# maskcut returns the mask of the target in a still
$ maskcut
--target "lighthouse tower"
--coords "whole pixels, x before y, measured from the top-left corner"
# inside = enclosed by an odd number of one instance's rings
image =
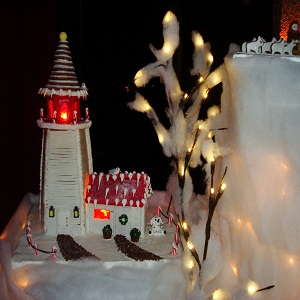
[[[81,117],[80,100],[86,98],[88,94],[85,85],[80,86],[78,82],[73,64],[66,33],[62,32],[60,35],[60,40],[54,56],[54,64],[48,82],[45,87],[40,89],[38,94],[45,95],[47,103],[47,109],[45,113],[43,109],[40,110],[40,118],[37,122],[38,126],[43,129],[42,147],[40,169],[40,205],[41,217],[45,233],[49,235],[66,234],[75,235],[82,235],[86,233],[86,221],[84,201],[89,175],[93,172],[91,146],[89,129],[91,125],[89,118],[88,109],[86,109],[84,118]]]

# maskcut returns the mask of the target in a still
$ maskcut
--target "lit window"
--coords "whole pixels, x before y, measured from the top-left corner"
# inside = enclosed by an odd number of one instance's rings
[[[110,219],[110,212],[109,210],[101,209],[94,209],[94,217],[95,219],[108,220]]]

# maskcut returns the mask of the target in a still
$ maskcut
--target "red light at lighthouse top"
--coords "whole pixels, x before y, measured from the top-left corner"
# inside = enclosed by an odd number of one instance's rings
[[[67,34],[64,32],[60,32],[60,40],[54,56],[54,64],[48,82],[45,87],[39,90],[39,94],[46,96],[47,100],[47,112],[45,118],[42,116],[44,122],[63,124],[76,124],[81,121],[80,110],[80,98],[86,99],[87,95],[87,89],[84,83],[80,86],[77,79],[70,52],[69,44],[67,40]]]

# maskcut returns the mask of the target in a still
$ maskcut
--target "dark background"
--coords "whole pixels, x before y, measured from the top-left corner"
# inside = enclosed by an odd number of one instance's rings
[[[203,37],[205,42],[210,42],[214,60],[213,69],[220,65],[228,51],[230,43],[240,44],[255,37],[261,36],[268,40],[278,36],[279,32],[277,19],[273,17],[278,13],[278,1],[267,0],[191,1],[187,0],[169,1],[156,0],[135,2],[131,1],[124,2],[108,1],[101,8],[102,2],[78,0],[53,1],[49,0],[37,1],[12,0],[1,4],[0,22],[1,38],[0,54],[1,90],[1,168],[0,233],[8,222],[22,199],[27,192],[39,193],[39,169],[42,131],[36,124],[41,106],[45,108],[46,99],[38,94],[38,90],[47,83],[53,63],[53,58],[59,39],[59,34],[62,30],[67,33],[74,65],[79,83],[85,83],[89,91],[89,95],[86,101],[82,101],[82,107],[89,107],[91,119],[93,123],[90,130],[93,155],[94,171],[98,173],[119,166],[122,171],[144,171],[150,175],[153,189],[164,190],[170,172],[169,161],[164,155],[154,130],[148,118],[144,114],[128,109],[127,103],[134,100],[134,92],[126,92],[126,87],[133,79],[138,70],[156,59],[149,49],[150,42],[157,48],[162,47],[162,20],[168,10],[173,10],[180,24],[180,46],[174,56],[174,65],[183,90],[189,90],[195,82],[188,73],[192,65],[193,46],[191,39],[191,30],[198,31]],[[164,122],[164,102],[163,90],[158,81],[154,81],[143,91]],[[207,106],[216,100],[214,95],[207,102]]]

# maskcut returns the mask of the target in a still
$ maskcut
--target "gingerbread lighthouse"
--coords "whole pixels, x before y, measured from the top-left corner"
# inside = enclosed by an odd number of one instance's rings
[[[85,193],[88,184],[89,174],[93,173],[91,145],[89,129],[92,123],[89,119],[88,109],[86,108],[83,118],[81,115],[80,103],[83,98],[85,100],[88,94],[85,84],[79,85],[75,72],[66,33],[62,32],[60,35],[60,40],[54,56],[54,63],[47,85],[39,90],[39,94],[46,96],[47,107],[45,113],[43,108],[40,111],[40,118],[37,122],[38,126],[43,129],[42,147],[40,169],[40,205],[41,217],[45,233],[51,235],[63,234],[78,235],[82,235],[86,233],[86,220],[84,203]]]

